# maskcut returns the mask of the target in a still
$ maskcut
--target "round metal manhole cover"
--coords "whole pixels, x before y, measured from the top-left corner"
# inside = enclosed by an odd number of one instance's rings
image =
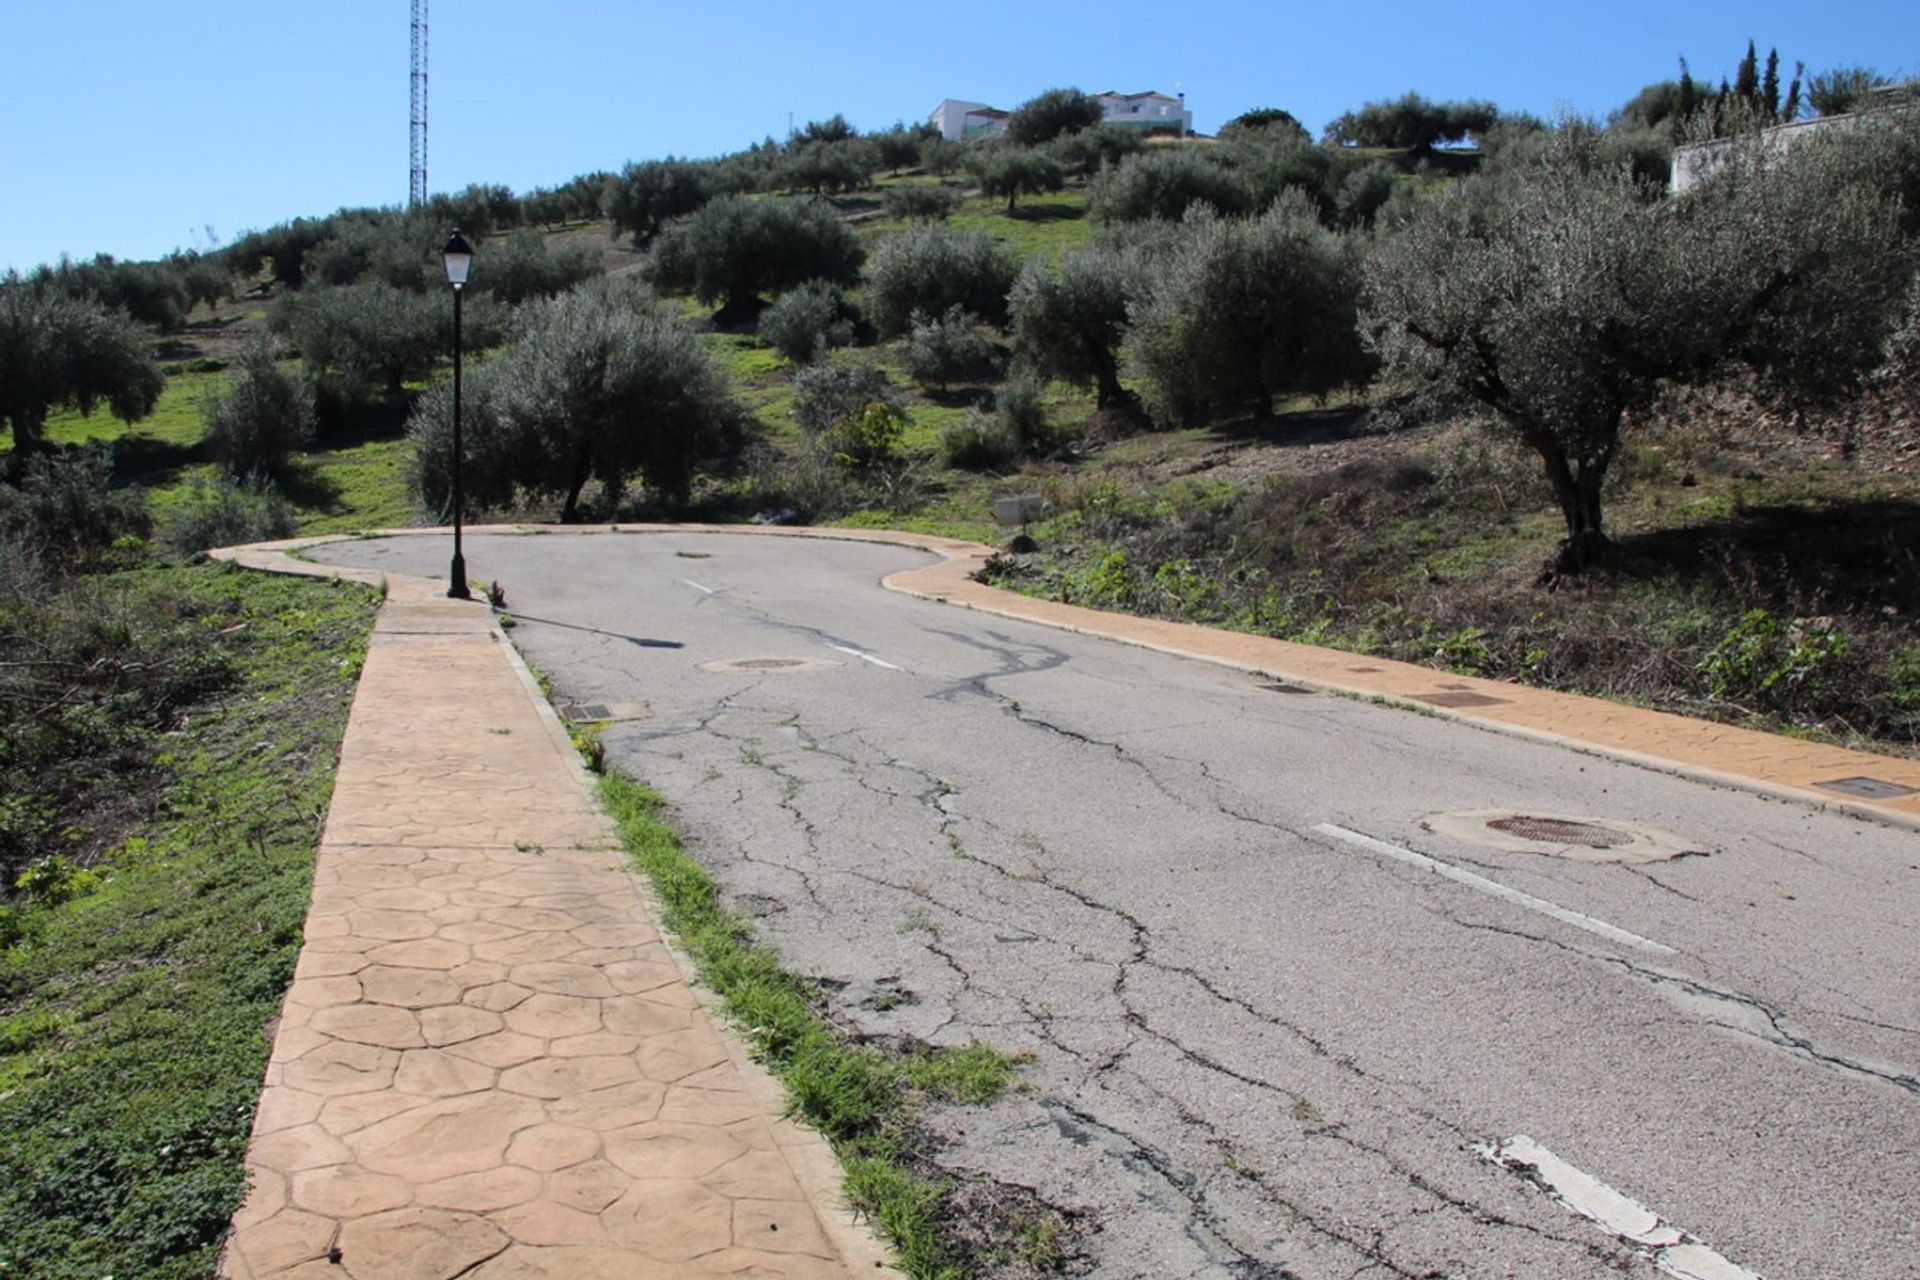
[[[1485,825],[1490,829],[1526,840],[1559,845],[1582,845],[1596,849],[1609,849],[1628,843],[1631,837],[1624,833],[1593,823],[1557,818],[1518,815],[1490,820]]]
[[[760,674],[798,672],[839,667],[841,663],[835,660],[812,657],[752,657],[740,659],[709,661],[698,664],[698,670],[716,674]]]
[[[1516,852],[1533,853],[1595,863],[1647,864],[1685,856],[1707,856],[1711,851],[1701,843],[1638,823],[1613,819],[1525,813],[1512,810],[1475,810],[1433,814],[1423,820],[1422,825],[1436,834],[1468,844]]]

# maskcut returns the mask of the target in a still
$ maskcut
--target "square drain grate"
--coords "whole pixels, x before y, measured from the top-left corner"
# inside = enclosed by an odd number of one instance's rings
[[[1474,692],[1443,692],[1424,695],[1410,695],[1415,700],[1441,707],[1454,708],[1501,705],[1507,704],[1512,700],[1492,697]]]
[[[606,721],[614,718],[611,710],[606,704],[571,704],[562,709],[563,717],[569,721],[582,724]]]
[[[1297,685],[1281,682],[1260,684],[1256,686],[1259,690],[1277,693],[1295,695],[1307,695],[1313,692],[1308,689]]]
[[[1862,776],[1856,776],[1815,783],[1822,788],[1864,798],[1877,799],[1891,799],[1915,794],[1916,789],[1880,779]]]

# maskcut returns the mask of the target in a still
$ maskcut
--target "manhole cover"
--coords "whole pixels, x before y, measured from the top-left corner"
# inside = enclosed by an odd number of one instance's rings
[[[1876,778],[1856,776],[1815,783],[1819,787],[1869,799],[1892,799],[1914,794],[1914,789],[1900,784]]]
[[[1565,819],[1521,815],[1494,819],[1486,823],[1487,828],[1524,839],[1559,845],[1576,844],[1598,849],[1612,848],[1629,842],[1629,835],[1599,825]]]
[[[700,670],[716,674],[755,674],[797,672],[826,669],[841,666],[839,661],[810,657],[752,657],[740,659],[710,661],[697,664]]]
[[[1705,856],[1711,851],[1704,845],[1642,824],[1614,819],[1525,813],[1512,810],[1478,810],[1432,814],[1421,824],[1436,834],[1464,843],[1514,852],[1531,853],[1597,863],[1645,864],[1690,855]]]

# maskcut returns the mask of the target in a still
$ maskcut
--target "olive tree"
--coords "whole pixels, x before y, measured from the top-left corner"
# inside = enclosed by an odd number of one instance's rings
[[[689,218],[670,227],[657,240],[647,268],[654,283],[668,293],[693,293],[702,303],[722,302],[721,315],[730,319],[752,317],[761,308],[760,294],[782,292],[814,279],[848,286],[856,280],[864,253],[854,233],[823,200],[781,198],[751,199],[732,196],[717,198]]]
[[[1060,136],[1099,126],[1105,117],[1104,109],[1098,100],[1076,88],[1054,88],[1040,94],[1024,103],[1011,114],[1007,122],[1006,136],[1015,143],[1029,147],[1043,145]]]
[[[1363,379],[1367,365],[1354,324],[1359,279],[1356,241],[1321,224],[1304,193],[1283,191],[1269,211],[1252,220],[1223,219],[1204,209],[1188,216],[1184,240],[1167,261],[1157,264],[1152,292],[1133,310],[1126,351],[1145,379],[1149,412],[1165,426],[1246,408],[1261,422],[1273,418],[1276,396],[1289,393],[1321,395]]]
[[[314,436],[317,418],[313,384],[297,372],[280,367],[277,350],[265,340],[248,345],[229,373],[226,386],[207,408],[206,446],[214,458],[230,475],[244,476],[257,471],[274,471],[284,466],[294,452],[307,446]]]
[[[953,231],[932,223],[920,223],[880,241],[867,272],[867,311],[882,336],[905,335],[915,313],[940,315],[957,306],[998,326],[1007,320],[1007,296],[1018,270],[1008,251],[982,232]]]
[[[636,247],[644,247],[673,219],[694,213],[715,195],[713,177],[707,164],[670,158],[627,165],[619,175],[605,180],[600,205],[611,223],[613,235],[627,234]]]
[[[1064,171],[1058,162],[1043,152],[1022,146],[996,145],[981,149],[977,156],[975,166],[983,194],[994,197],[1005,196],[1009,213],[1015,209],[1018,196],[1058,191],[1064,184]]]
[[[1138,302],[1145,292],[1146,277],[1138,255],[1107,242],[1063,254],[1053,270],[1038,261],[1026,265],[1009,298],[1015,357],[1041,375],[1096,389],[1097,408],[1104,410],[1128,405],[1134,398],[1120,382],[1118,354],[1126,331],[1129,306]]]
[[[1496,179],[1474,178],[1426,201],[1371,254],[1365,275],[1364,328],[1390,379],[1418,383],[1437,399],[1478,404],[1538,456],[1564,518],[1566,537],[1545,576],[1578,573],[1608,547],[1602,508],[1603,483],[1627,424],[1648,407],[1662,383],[1710,375],[1729,360],[1744,360],[1781,387],[1809,393],[1834,390],[1872,363],[1912,258],[1897,229],[1896,206],[1870,185],[1847,177],[1849,155],[1875,138],[1810,139],[1784,154],[1751,135],[1731,150],[1719,173],[1681,198],[1637,182],[1626,165],[1606,162],[1598,132],[1572,121],[1562,126],[1538,162]]]
[[[72,407],[87,415],[103,403],[120,421],[135,422],[151,413],[165,384],[140,330],[124,313],[113,311],[96,302],[14,281],[0,282],[0,415],[11,428],[16,463],[41,442],[46,416],[55,408]]]
[[[462,410],[467,449],[462,469],[478,504],[502,505],[516,494],[559,497],[564,521],[578,520],[584,488],[596,480],[610,501],[616,501],[636,475],[672,500],[685,498],[699,464],[726,450],[739,417],[726,376],[689,327],[629,281],[606,278],[554,299],[531,303],[521,312],[521,340],[481,369]],[[423,395],[409,423],[416,483],[430,511],[444,503],[450,456],[450,405],[442,389]]]
[[[1152,219],[1178,221],[1191,206],[1205,204],[1220,213],[1239,213],[1248,206],[1247,192],[1228,169],[1187,149],[1144,152],[1127,158],[1095,178],[1089,201],[1089,214],[1095,221],[1108,223]]]

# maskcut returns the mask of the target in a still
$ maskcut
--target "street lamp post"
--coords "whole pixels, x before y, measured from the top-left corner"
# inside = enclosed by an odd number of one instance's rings
[[[456,228],[443,251],[443,260],[447,279],[454,295],[454,318],[453,331],[454,365],[452,414],[453,429],[452,444],[453,458],[452,481],[454,546],[451,564],[448,597],[470,599],[462,543],[463,498],[462,483],[462,427],[461,394],[462,362],[461,303],[473,256],[473,249]]]

